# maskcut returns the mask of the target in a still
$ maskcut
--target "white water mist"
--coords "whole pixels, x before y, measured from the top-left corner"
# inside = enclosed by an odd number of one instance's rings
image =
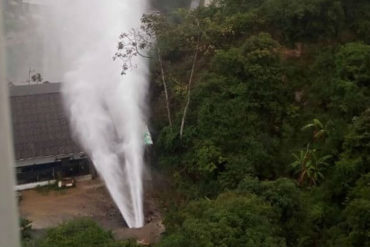
[[[129,227],[137,228],[143,226],[144,222],[143,205],[143,185],[142,181],[144,144],[143,135],[145,128],[145,99],[147,91],[147,64],[141,57],[132,62],[138,67],[121,76],[121,65],[118,61],[114,62],[112,58],[117,48],[118,38],[120,34],[140,25],[140,19],[146,8],[146,0],[58,0],[50,3],[46,9],[48,16],[45,23],[45,46],[54,51],[57,44],[60,57],[52,57],[60,61],[60,69],[64,71],[63,82],[63,94],[66,108],[71,120],[71,126],[75,135],[93,162],[98,172],[103,179],[112,197],[122,214]]]

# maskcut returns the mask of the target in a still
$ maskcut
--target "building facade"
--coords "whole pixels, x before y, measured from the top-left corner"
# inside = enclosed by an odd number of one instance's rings
[[[12,120],[14,146],[16,163],[17,181],[19,188],[28,188],[49,183],[63,177],[76,177],[87,176],[92,173],[93,169],[89,160],[80,147],[73,141],[67,117],[64,111],[60,90],[60,83],[45,83],[41,84],[16,86],[10,86],[10,100]]]

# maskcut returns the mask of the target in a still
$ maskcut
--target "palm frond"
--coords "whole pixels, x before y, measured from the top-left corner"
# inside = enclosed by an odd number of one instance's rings
[[[324,126],[319,119],[314,119],[313,122],[316,128],[317,127],[321,129],[325,128],[324,127]]]
[[[310,128],[315,127],[315,124],[311,123],[309,124],[308,124],[302,127],[302,130],[305,130]]]

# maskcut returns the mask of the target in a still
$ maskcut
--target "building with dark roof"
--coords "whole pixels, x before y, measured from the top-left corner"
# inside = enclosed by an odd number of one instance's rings
[[[14,148],[16,161],[18,184],[38,183],[57,179],[58,177],[86,175],[90,173],[90,166],[87,157],[79,146],[73,141],[67,117],[64,111],[60,89],[60,83],[46,83],[42,84],[15,86],[10,86],[10,100],[12,119],[14,142]]]

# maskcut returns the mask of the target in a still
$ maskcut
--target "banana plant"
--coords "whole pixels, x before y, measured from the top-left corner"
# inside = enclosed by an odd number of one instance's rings
[[[329,165],[327,161],[331,158],[331,155],[327,155],[320,157],[317,154],[317,149],[310,149],[308,144],[306,150],[302,150],[297,154],[293,154],[295,161],[291,165],[293,169],[295,169],[298,176],[298,185],[302,185],[307,182],[311,186],[316,185],[325,178],[324,176],[324,172]]]
[[[310,123],[302,127],[302,130],[311,129],[313,129],[313,140],[318,140],[318,139],[326,137],[328,133],[327,126],[322,123],[319,119],[312,119],[314,120]]]

